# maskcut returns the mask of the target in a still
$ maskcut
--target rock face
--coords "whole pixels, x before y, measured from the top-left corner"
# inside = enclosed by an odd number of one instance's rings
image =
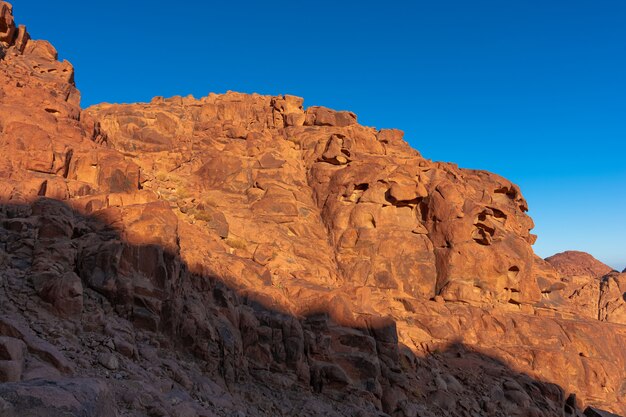
[[[566,251],[546,258],[546,261],[556,268],[559,273],[563,275],[574,276],[589,276],[595,278],[600,278],[608,274],[614,270],[596,259],[591,255],[587,253],[576,251]]]
[[[559,285],[564,288],[556,298],[551,295],[547,297],[547,303],[557,307],[562,311],[567,311],[574,314],[622,324],[626,324],[626,280],[626,274],[621,274],[586,253],[575,251],[568,251],[546,258],[546,261],[555,267],[561,276]]]
[[[15,26],[10,5],[0,1],[0,146],[5,156],[0,162],[0,401],[0,415],[163,416],[477,416],[578,416],[585,405],[626,415],[626,365],[623,274],[577,276],[537,257],[532,251],[532,220],[526,215],[527,205],[516,185],[497,175],[427,160],[408,146],[398,130],[379,130],[358,125],[355,114],[318,107],[304,108],[302,98],[229,93],[200,99],[176,97],[129,105],[99,105],[81,111],[70,63],[59,63],[50,43],[30,40],[25,28]]]
[[[626,273],[621,273],[613,272],[603,277],[600,288],[599,307],[599,320],[609,321],[622,324],[626,324]]]

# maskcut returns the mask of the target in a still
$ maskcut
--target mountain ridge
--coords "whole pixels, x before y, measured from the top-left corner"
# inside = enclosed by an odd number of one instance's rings
[[[70,63],[57,61],[56,50],[47,42],[30,40],[25,27],[15,27],[9,5],[0,1],[0,43],[0,146],[7,157],[0,164],[2,298],[0,415],[23,415],[46,403],[50,417],[71,409],[77,415],[394,415],[581,415],[580,407],[593,406],[624,414],[626,320],[624,274],[566,275],[532,253],[532,223],[520,188],[498,175],[425,159],[404,141],[400,130],[360,127],[353,113],[314,106],[304,109],[302,98],[231,93],[196,99],[190,97],[154,98],[151,102],[124,105],[102,104],[81,110]],[[56,406],[36,388],[43,386],[60,393],[62,400]],[[83,398],[89,409],[72,403],[70,396]]]

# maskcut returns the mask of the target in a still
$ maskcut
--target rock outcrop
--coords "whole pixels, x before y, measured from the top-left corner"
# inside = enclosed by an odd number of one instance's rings
[[[70,63],[57,61],[56,51],[48,42],[31,40],[24,27],[16,27],[9,4],[0,1],[0,147],[4,154],[0,169],[0,415],[169,416],[478,416],[579,416],[584,406],[626,414],[626,365],[623,275],[586,276],[575,282],[571,273],[533,255],[532,221],[519,188],[501,176],[426,159],[402,140],[402,131],[362,127],[353,113],[303,105],[301,97],[230,93],[197,99],[190,97],[154,98],[151,103],[124,105],[101,104],[81,111]]]
[[[546,258],[546,261],[555,267],[561,276],[559,285],[563,286],[561,294],[566,296],[566,298],[559,297],[550,299],[551,304],[558,307],[561,311],[567,311],[577,315],[615,323],[626,324],[626,280],[626,274],[621,274],[597,260],[587,253],[575,251],[569,251]]]
[[[599,318],[600,320],[623,324],[626,324],[626,273],[621,273],[613,272],[603,277],[600,287],[599,306]]]
[[[578,251],[566,251],[546,258],[546,261],[550,263],[561,275],[574,276],[587,276],[599,279],[613,271],[613,268],[603,263],[596,259],[590,254]]]

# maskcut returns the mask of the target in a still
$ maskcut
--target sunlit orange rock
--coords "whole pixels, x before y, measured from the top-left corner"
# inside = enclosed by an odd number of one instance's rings
[[[599,278],[613,271],[613,268],[600,262],[591,255],[587,253],[576,251],[568,251],[545,258],[546,260],[555,267],[560,274],[571,276],[589,276],[595,278]]]
[[[246,416],[310,415],[329,416],[580,416],[585,406],[626,414],[626,327],[624,274],[612,273],[583,255],[539,259],[533,252],[532,222],[519,187],[498,175],[425,159],[404,141],[402,131],[361,126],[352,112],[304,106],[302,97],[232,93],[202,97],[157,97],[150,102],[124,105],[100,104],[81,111],[71,64],[57,61],[57,52],[48,42],[31,40],[25,28],[15,25],[9,3],[0,2],[0,215],[0,415],[75,415]]]

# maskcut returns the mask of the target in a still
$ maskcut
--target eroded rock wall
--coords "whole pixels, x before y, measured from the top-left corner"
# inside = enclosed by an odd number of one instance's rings
[[[47,42],[30,40],[25,28],[15,26],[9,4],[0,1],[0,146],[4,156],[0,161],[0,401],[0,415],[42,414],[201,416],[226,415],[381,415],[404,416],[453,415],[580,415],[579,407],[590,405],[626,414],[626,358],[622,275],[574,280],[533,254],[532,220],[526,215],[527,205],[516,185],[497,175],[425,159],[405,142],[400,131],[362,127],[353,113],[317,107],[304,108],[302,98],[231,93],[196,99],[189,97],[156,98],[150,103],[119,105],[102,104],[81,111],[70,63],[57,61],[56,50]]]

